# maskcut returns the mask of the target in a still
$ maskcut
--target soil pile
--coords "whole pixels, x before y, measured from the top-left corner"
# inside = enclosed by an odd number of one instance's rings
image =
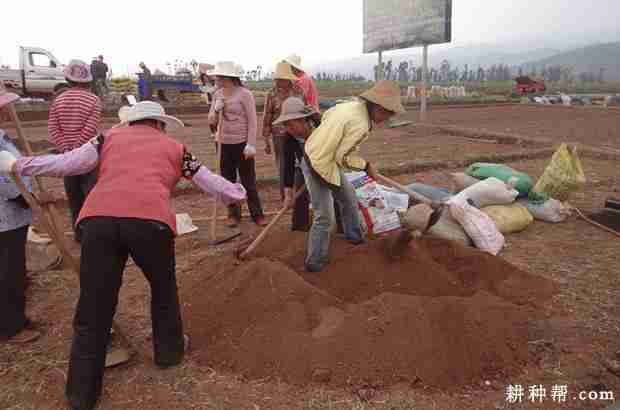
[[[523,272],[499,258],[443,240],[425,239],[413,242],[408,256],[397,261],[385,257],[386,240],[378,240],[356,247],[337,239],[333,241],[331,265],[321,274],[302,273],[305,235],[282,231],[254,259],[237,266],[227,266],[184,297],[186,309],[184,318],[198,357],[206,365],[230,368],[252,378],[274,376],[290,382],[327,381],[337,384],[368,383],[387,385],[404,381],[440,386],[452,386],[480,381],[484,377],[513,373],[527,360],[529,322],[540,318],[536,308],[556,292],[553,283],[541,277]]]

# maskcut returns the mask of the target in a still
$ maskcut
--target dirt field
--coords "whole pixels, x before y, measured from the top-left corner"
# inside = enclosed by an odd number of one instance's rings
[[[381,275],[369,276],[369,266],[357,266],[343,282],[333,275],[315,278],[295,274],[303,253],[303,237],[288,234],[289,219],[281,223],[269,244],[244,266],[235,266],[231,244],[212,249],[206,248],[211,201],[191,190],[173,198],[176,212],[189,212],[200,231],[177,239],[177,273],[187,332],[194,337],[192,349],[181,367],[160,372],[152,363],[148,286],[135,266],[127,267],[116,320],[138,349],[131,364],[107,371],[101,409],[308,409],[603,409],[612,401],[579,401],[579,392],[613,392],[615,399],[620,395],[620,379],[605,367],[608,360],[620,360],[619,257],[617,238],[574,216],[562,224],[534,223],[524,232],[507,236],[507,244],[498,262],[511,264],[510,268],[496,267],[497,278],[489,277],[489,293],[503,295],[499,278],[514,268],[521,286],[536,294],[552,283],[556,291],[536,303],[535,311],[513,301],[462,310],[479,314],[486,337],[469,346],[468,327],[461,327],[456,315],[462,302],[445,306],[440,323],[394,319],[398,329],[385,320],[397,317],[376,305],[394,303],[394,287],[411,279],[404,276],[395,283],[396,271],[382,281]],[[534,139],[515,144],[452,135],[435,127],[412,126],[374,133],[363,150],[367,157],[390,171],[400,182],[418,181],[453,189],[448,171],[462,169],[464,160],[497,159],[537,178],[542,174],[554,146],[565,138],[568,130],[579,129],[567,139],[606,149],[608,155],[620,148],[619,114],[591,110],[531,107],[506,107],[483,109],[450,109],[431,111],[430,123],[517,134]],[[269,328],[257,314],[263,305],[255,304],[252,291],[274,292],[281,287],[299,292],[310,285],[345,300],[344,306],[325,302],[359,319],[358,305],[384,291],[365,306],[376,310],[377,324],[370,328],[375,336],[387,331],[395,347],[404,335],[413,335],[408,353],[389,367],[407,364],[395,374],[377,373],[381,377],[361,378],[372,358],[389,359],[389,348],[376,354],[351,356],[351,349],[363,347],[364,333],[347,333],[358,336],[327,361],[354,363],[347,373],[335,372],[331,381],[318,380],[307,372],[297,376],[286,370],[296,361],[303,362],[305,349],[300,331],[277,341],[290,356],[278,366],[264,366],[273,347],[250,326],[251,322]],[[63,392],[71,334],[71,320],[78,293],[78,282],[70,271],[57,270],[33,273],[28,296],[29,313],[45,333],[41,340],[22,349],[0,345],[0,409],[63,409]],[[619,158],[583,154],[582,159],[589,183],[584,191],[575,195],[571,203],[589,214],[599,212],[607,196],[620,196]],[[199,116],[185,119],[193,126],[177,137],[208,163],[213,157],[213,145]],[[299,305],[285,305],[270,322],[290,323],[290,329],[305,329],[306,324],[297,322]],[[218,300],[229,301],[231,312],[249,315],[237,338],[217,338],[222,329],[234,335],[240,316],[229,317]],[[434,278],[418,273],[406,293],[432,295],[428,289]],[[261,192],[265,210],[272,211],[279,207],[279,194],[273,185],[265,185]],[[507,403],[505,392],[508,385],[522,385],[526,392],[520,404]],[[259,177],[269,180],[275,176],[270,157],[260,156],[257,165]],[[357,251],[348,250],[335,238],[338,253],[356,252],[362,262],[376,253],[372,243]],[[436,300],[403,308],[412,318],[417,311],[431,317]],[[529,387],[538,384],[546,387],[546,398],[535,404],[529,400]],[[255,267],[263,261],[282,265],[275,279]],[[551,390],[555,384],[569,388],[566,402],[554,403]],[[348,299],[348,282],[361,284],[359,280],[382,284],[356,288],[355,296]],[[255,235],[258,229],[245,218],[242,228],[246,235]],[[443,357],[435,355],[452,344],[461,353]],[[46,131],[41,127],[27,128],[28,134],[40,139]],[[221,341],[240,342],[238,355],[229,355],[232,350]],[[507,338],[518,342],[512,351],[498,347]],[[523,308],[525,323],[521,324],[521,314],[506,309],[512,305]],[[505,326],[491,316],[491,311],[503,312]],[[419,379],[407,375],[409,368],[419,366]],[[276,296],[264,296],[264,304],[276,303]],[[63,189],[57,180],[53,188],[58,192]],[[239,285],[229,283],[241,274]],[[432,243],[423,241],[419,250]]]

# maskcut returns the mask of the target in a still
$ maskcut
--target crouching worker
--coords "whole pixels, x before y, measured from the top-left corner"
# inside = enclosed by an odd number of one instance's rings
[[[166,131],[184,126],[181,121],[165,114],[163,108],[157,103],[147,101],[136,104],[124,113],[126,126],[116,127],[79,148],[60,155],[26,157],[10,161],[10,168],[20,175],[40,175],[58,177],[83,174],[99,166],[99,177],[78,218],[78,223],[83,230],[80,267],[80,295],[74,319],[74,335],[70,358],[66,394],[72,409],[93,409],[101,394],[103,373],[111,326],[116,309],[123,272],[129,255],[142,271],[151,287],[151,307],[154,359],[157,366],[164,368],[180,364],[189,340],[183,333],[175,273],[174,239],[176,232],[175,215],[170,205],[171,191],[182,177],[189,179],[205,192],[229,205],[245,200],[246,193],[241,185],[231,183],[209,171],[182,145],[167,135]]]
[[[330,238],[330,228],[334,221],[334,200],[341,211],[345,239],[354,244],[363,243],[363,236],[355,192],[352,186],[345,176],[345,170],[358,171],[366,171],[369,176],[375,177],[375,171],[371,164],[359,156],[358,148],[367,138],[374,124],[379,125],[396,114],[404,112],[400,96],[400,89],[394,82],[385,80],[377,83],[374,87],[360,95],[359,99],[337,105],[323,114],[321,124],[310,136],[305,144],[305,154],[301,166],[310,195],[314,216],[313,224],[309,234],[305,264],[306,270],[310,272],[320,272],[328,262]]]

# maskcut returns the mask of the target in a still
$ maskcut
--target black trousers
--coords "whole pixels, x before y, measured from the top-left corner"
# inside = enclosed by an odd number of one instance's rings
[[[73,228],[76,234],[76,238],[79,239],[80,235],[79,229],[74,225],[88,195],[96,183],[98,170],[96,169],[86,174],[74,176],[64,177],[64,184],[70,209]]]
[[[26,245],[28,226],[0,233],[0,338],[5,339],[11,338],[21,331],[26,326],[27,320],[25,313],[26,264]]]
[[[92,409],[101,395],[104,367],[111,326],[116,309],[125,265],[130,255],[149,282],[151,290],[151,313],[153,336],[154,359],[157,366],[167,367],[181,363],[184,353],[183,331],[175,273],[174,236],[169,227],[159,222],[131,218],[93,217],[85,220],[80,224],[83,231],[80,270],[80,294],[73,323],[74,334],[70,357],[66,396],[74,409]]]
[[[258,194],[256,178],[255,161],[253,158],[247,160],[243,155],[243,151],[246,145],[246,142],[238,144],[221,144],[221,156],[220,171],[222,176],[229,181],[235,183],[237,182],[237,171],[242,183],[247,192],[247,203],[251,215],[253,219],[263,216],[263,212],[260,199]],[[241,208],[239,204],[229,206],[228,211],[229,216],[241,220]]]

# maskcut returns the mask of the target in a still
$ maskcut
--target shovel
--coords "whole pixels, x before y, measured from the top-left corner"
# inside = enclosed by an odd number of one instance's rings
[[[426,227],[422,230],[421,235],[426,234],[430,228],[438,222],[444,210],[445,206],[444,204],[433,201],[426,197],[389,178],[379,174],[375,174],[378,181],[395,188],[407,194],[416,201],[429,205],[433,210],[430,216]],[[402,230],[399,234],[389,245],[387,251],[388,255],[392,258],[397,258],[403,254],[407,249],[409,244],[414,237],[409,230]]]
[[[230,234],[222,238],[218,238],[216,230],[217,226],[217,214],[218,202],[217,198],[214,198],[211,226],[210,229],[210,235],[211,239],[208,243],[209,246],[217,246],[232,240],[241,235],[241,229],[237,230]],[[218,117],[218,126],[215,137],[216,143],[216,160],[215,173],[220,172],[221,154],[220,135],[222,127],[223,110],[220,110]]]
[[[271,230],[278,222],[290,207],[284,206],[278,213],[253,241],[246,247],[242,246],[235,250],[235,255],[238,259],[242,260],[255,250],[266,237]],[[306,191],[305,185],[298,189],[295,193],[293,197],[292,204]]]

